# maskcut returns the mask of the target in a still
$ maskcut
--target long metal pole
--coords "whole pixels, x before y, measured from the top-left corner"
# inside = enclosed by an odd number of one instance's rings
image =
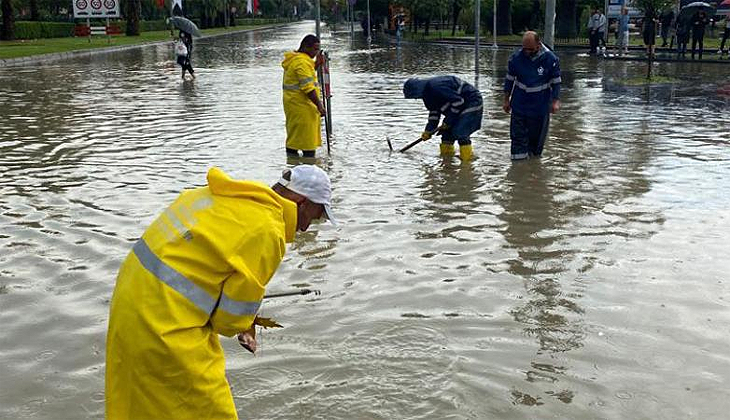
[[[497,48],[498,47],[497,40],[497,1],[499,0],[493,0],[493,48]]]
[[[320,0],[316,0],[316,35],[319,39],[320,35]]]
[[[371,34],[372,27],[370,17],[370,0],[367,0],[367,26],[368,24],[367,31],[367,41],[369,45],[372,39]]]
[[[354,5],[351,5],[348,0],[348,4],[350,4],[350,10],[351,10],[350,19],[350,31],[351,39],[354,38]]]
[[[554,34],[555,12],[555,0],[546,0],[545,21],[544,42],[550,49],[554,49]]]
[[[478,80],[479,70],[479,55],[480,33],[480,6],[481,0],[475,0],[475,76]]]

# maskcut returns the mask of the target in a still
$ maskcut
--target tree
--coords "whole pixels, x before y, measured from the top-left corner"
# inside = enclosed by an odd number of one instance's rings
[[[497,35],[511,35],[512,33],[511,0],[498,0],[497,7]]]
[[[126,5],[126,36],[140,36],[140,26],[141,4],[141,0],[127,0]]]
[[[5,40],[12,40],[15,38],[14,33],[14,12],[12,2],[11,0],[1,0],[0,8],[2,9],[3,19],[2,31],[0,34],[0,39]]]
[[[576,0],[558,0],[556,6],[556,37],[559,38],[569,38],[567,39],[575,38],[578,34],[576,26],[577,16],[577,4]]]

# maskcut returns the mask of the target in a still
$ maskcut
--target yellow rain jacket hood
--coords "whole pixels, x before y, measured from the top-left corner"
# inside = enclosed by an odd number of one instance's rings
[[[314,90],[319,98],[321,94],[319,87],[313,59],[304,53],[294,51],[285,53],[285,57],[282,63],[284,69],[283,82],[283,103],[286,119],[286,126],[287,134],[286,147],[301,150],[314,150],[321,145],[321,116],[315,104],[308,98],[307,94]]]
[[[278,267],[285,252],[285,243],[293,240],[297,223],[296,204],[280,196],[265,184],[233,180],[216,167],[208,172],[208,186],[185,191],[158,217],[137,242],[120,268],[111,304],[106,350],[106,416],[107,420],[181,419],[237,419],[236,411],[225,373],[225,361],[217,334],[232,336],[251,327],[264,295],[266,285]]]

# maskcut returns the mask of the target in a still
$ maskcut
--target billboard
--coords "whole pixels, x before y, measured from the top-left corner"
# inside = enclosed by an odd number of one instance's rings
[[[119,6],[119,0],[72,0],[73,6],[74,18],[105,18],[109,17],[116,18],[120,17]]]
[[[606,13],[607,18],[618,18],[620,15],[621,9],[625,3],[628,10],[628,15],[632,18],[636,18],[643,17],[643,12],[632,5],[634,0],[608,0],[608,9]]]

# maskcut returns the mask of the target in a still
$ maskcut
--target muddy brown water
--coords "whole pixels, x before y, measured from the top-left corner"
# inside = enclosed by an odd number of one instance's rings
[[[461,47],[352,42],[346,32],[323,37],[332,58],[334,136],[332,157],[322,152],[316,161],[331,174],[340,228],[318,223],[291,245],[268,290],[280,291],[309,286],[323,294],[266,301],[262,312],[285,325],[285,329],[262,332],[260,354],[253,358],[231,339],[223,338],[232,391],[242,419],[481,419],[496,418],[647,419],[726,418],[730,405],[730,320],[727,260],[730,225],[730,128],[727,97],[717,91],[727,85],[727,66],[686,63],[659,63],[654,72],[682,79],[682,83],[648,89],[616,89],[615,80],[643,74],[644,65],[563,54],[563,109],[555,116],[543,159],[513,164],[509,161],[508,116],[501,111],[501,86],[509,50],[482,50],[479,86],[485,96],[484,128],[474,136],[475,162],[439,159],[435,140],[418,146],[407,154],[389,154],[386,137],[399,147],[416,138],[428,116],[419,102],[402,99],[401,82],[413,75],[455,74],[473,83],[473,50]],[[182,83],[169,46],[157,46],[36,66],[0,68],[0,419],[78,419],[103,417],[104,346],[109,300],[119,264],[148,224],[183,188],[203,185],[208,167],[219,166],[234,176],[273,182],[288,163],[283,153],[284,123],[280,89],[282,53],[295,47],[314,24],[306,22],[279,29],[198,40],[194,60],[199,79]]]

